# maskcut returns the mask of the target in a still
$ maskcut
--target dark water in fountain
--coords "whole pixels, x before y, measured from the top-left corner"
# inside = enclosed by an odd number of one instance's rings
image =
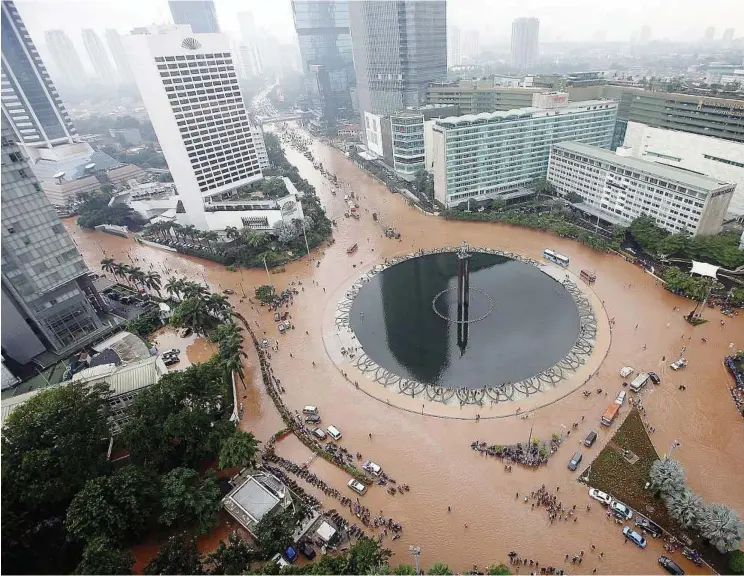
[[[522,380],[554,365],[571,349],[579,333],[580,322],[577,308],[571,296],[561,284],[531,265],[497,255],[481,253],[471,254],[470,303],[467,320],[458,322],[457,291],[457,256],[452,253],[428,255],[412,259],[388,268],[364,285],[355,299],[351,312],[351,324],[364,350],[377,364],[400,376],[449,388],[479,388]]]

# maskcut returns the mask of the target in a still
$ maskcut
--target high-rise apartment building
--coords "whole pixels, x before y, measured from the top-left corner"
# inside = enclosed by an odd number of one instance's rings
[[[77,132],[68,114],[40,56],[13,2],[2,0],[1,7],[2,86],[1,88],[2,110],[9,120],[17,141],[25,145],[49,147],[64,143],[72,143],[77,137]]]
[[[83,29],[82,34],[83,42],[94,69],[97,79],[105,85],[113,85],[116,81],[116,76],[110,59],[102,41],[96,32],[91,29]]]
[[[256,28],[253,13],[244,11],[237,14],[237,18],[242,41],[239,50],[239,56],[244,75],[247,77],[260,75],[263,71],[259,38],[259,33]]]
[[[715,27],[711,26],[706,28],[704,36],[705,41],[710,42],[714,40],[715,34]]]
[[[173,20],[176,25],[190,25],[193,33],[216,33],[220,32],[218,23],[214,1],[212,0],[169,0],[168,3]]]
[[[376,114],[390,114],[412,106],[419,106],[425,103],[427,88],[431,81],[445,78],[447,70],[446,5],[444,0],[421,1],[385,0],[363,0],[349,3],[349,18],[356,75],[359,106],[363,122],[365,112]]]
[[[537,61],[539,53],[539,19],[533,17],[528,19],[524,17],[515,19],[512,25],[511,48],[511,67],[524,72],[529,70]]]
[[[473,61],[477,58],[480,53],[479,36],[478,30],[466,30],[461,33],[461,52],[464,60]]]
[[[449,26],[447,46],[448,50],[447,61],[448,66],[460,66],[462,63],[462,52],[461,31],[459,27]]]
[[[514,110],[446,118],[434,121],[432,128],[432,145],[435,198],[447,207],[453,207],[470,199],[479,200],[520,193],[518,189],[546,175],[551,147],[553,143],[571,140],[607,147],[611,146],[618,104],[613,101],[589,101],[578,103],[567,103],[567,94],[548,93],[534,95],[535,106]]]
[[[729,44],[733,41],[734,33],[734,28],[727,28],[724,30],[723,37],[723,41],[725,44]]]
[[[714,137],[654,127],[634,122],[628,122],[622,151],[634,157],[700,173],[715,179],[736,184],[736,188],[728,209],[731,214],[738,216],[744,214],[744,142],[735,142]]]
[[[193,34],[189,26],[150,27],[142,33],[123,37],[124,46],[141,95],[170,169],[190,223],[203,230],[225,228],[224,222],[208,206],[233,193],[240,187],[262,178],[253,132],[239,86],[234,56],[231,52],[229,39],[223,34]]]
[[[640,37],[640,41],[642,44],[646,44],[650,42],[652,37],[652,31],[650,25],[644,25],[641,30]]]
[[[107,29],[105,33],[109,49],[112,55],[117,68],[119,77],[124,84],[130,84],[134,81],[130,67],[126,57],[119,33],[114,29]]]
[[[52,55],[56,69],[59,73],[59,80],[62,85],[69,88],[78,88],[86,81],[87,75],[79,56],[71,40],[63,30],[49,30],[45,32],[45,39],[49,53]]]
[[[16,137],[9,121],[3,111],[2,118],[2,208],[0,212],[2,219],[1,269],[2,273],[2,349],[4,354],[23,365],[47,350],[57,353],[63,353],[90,342],[108,329],[100,320],[88,298],[99,299],[87,275],[87,268],[82,258],[41,188],[20,148],[15,142]]]
[[[338,119],[350,118],[353,113],[350,88],[355,85],[355,78],[351,36],[349,29],[349,3],[345,0],[293,0],[292,7],[295,29],[297,34],[306,88],[311,104],[322,129],[331,130],[335,128]]]
[[[564,142],[552,146],[547,177],[561,197],[573,192],[583,197],[582,205],[588,205],[590,214],[615,224],[627,225],[642,214],[653,216],[659,226],[673,233],[686,232],[693,234],[715,234],[721,231],[722,223],[734,191],[734,184],[685,170],[631,157],[577,142]]]

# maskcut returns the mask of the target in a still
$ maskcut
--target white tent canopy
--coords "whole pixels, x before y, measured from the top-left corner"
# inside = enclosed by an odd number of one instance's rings
[[[720,268],[711,264],[701,262],[693,261],[692,266],[691,273],[716,279],[717,277],[717,270]]]

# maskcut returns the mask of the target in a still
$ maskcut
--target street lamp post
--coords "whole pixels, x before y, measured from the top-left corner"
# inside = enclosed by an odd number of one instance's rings
[[[309,257],[310,252],[308,242],[306,236],[305,226],[303,221],[302,225],[301,223],[303,234],[304,239],[306,246],[307,254]]]
[[[420,567],[420,556],[421,550],[420,546],[415,546],[411,545],[408,552],[414,556],[416,575],[421,574]]]
[[[674,452],[677,448],[681,446],[681,440],[677,437],[673,442],[670,448],[668,456],[665,457],[666,460],[671,459]]]
[[[266,272],[269,280],[269,283],[272,287],[275,290],[272,279],[271,278],[268,267],[266,262],[266,258],[264,256],[263,260],[265,267]]]

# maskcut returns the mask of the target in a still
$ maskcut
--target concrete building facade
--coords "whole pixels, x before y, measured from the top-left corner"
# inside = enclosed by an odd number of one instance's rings
[[[251,123],[242,97],[228,38],[221,34],[193,34],[188,26],[150,27],[145,34],[135,34],[122,38],[138,87],[182,200],[188,222],[203,230],[209,229],[204,206],[212,200],[228,196],[237,188],[261,179],[262,175]]]
[[[736,184],[736,188],[728,209],[730,214],[738,216],[744,214],[744,142],[740,143],[712,137],[653,127],[634,122],[628,122],[623,149],[634,157],[703,174],[715,179]]]
[[[399,112],[405,108],[425,104],[428,86],[431,81],[446,78],[447,69],[446,6],[444,0],[422,2],[398,0],[363,0],[349,3],[349,17],[360,114],[363,127],[365,112],[386,115]]]
[[[206,33],[220,33],[215,6],[213,0],[168,0],[169,7],[173,20],[176,25],[190,25],[192,32],[197,34]]]
[[[428,89],[427,96],[428,104],[438,106],[456,105],[462,115],[477,114],[528,107],[532,105],[533,94],[543,92],[545,88],[512,88],[494,85],[492,81],[463,80],[458,82],[444,83],[431,83]]]
[[[58,73],[60,83],[69,88],[78,88],[85,82],[87,75],[74,45],[71,40],[63,30],[49,30],[45,32],[45,39],[48,50],[51,54]]]
[[[569,103],[562,107],[551,109],[531,107],[506,111],[446,118],[434,121],[432,128],[433,170],[436,200],[449,208],[471,199],[478,200],[501,197],[514,192],[546,174],[551,144],[569,140],[575,140],[606,147],[611,145],[617,111],[617,103],[613,101],[589,101],[580,103]]]
[[[715,234],[721,231],[722,223],[734,191],[735,185],[681,169],[627,156],[577,142],[565,142],[554,145],[551,152],[547,178],[555,187],[559,195],[564,196],[572,192],[582,195],[584,203],[599,211],[593,213],[604,219],[628,224],[634,219],[644,214],[652,216],[660,226],[673,233],[687,232],[691,234]]]
[[[515,19],[512,25],[511,46],[511,67],[522,71],[528,71],[537,61],[539,53],[538,43],[539,33],[539,19],[532,17],[530,18],[519,18]]]
[[[125,84],[132,84],[134,81],[130,67],[126,57],[119,33],[114,29],[107,29],[105,33],[107,42],[115,63],[120,81]]]
[[[83,29],[82,34],[83,42],[94,69],[97,79],[103,84],[108,86],[116,83],[116,76],[113,66],[103,43],[97,33],[91,29]]]

